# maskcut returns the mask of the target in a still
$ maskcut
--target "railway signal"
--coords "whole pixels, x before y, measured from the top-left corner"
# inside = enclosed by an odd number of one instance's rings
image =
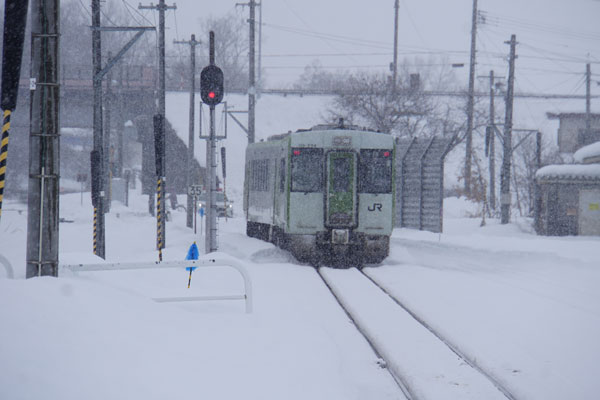
[[[223,86],[224,78],[222,70],[215,65],[212,64],[205,67],[202,71],[200,85],[202,101],[210,106],[214,106],[222,101],[224,93]]]

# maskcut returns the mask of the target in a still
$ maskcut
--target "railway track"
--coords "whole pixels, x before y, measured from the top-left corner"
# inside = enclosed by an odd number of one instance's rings
[[[437,399],[487,399],[518,400],[499,380],[479,366],[455,345],[405,305],[367,272],[353,268],[345,270],[322,267],[317,269],[319,275],[345,312],[370,345],[377,357],[381,360],[380,364],[387,369],[406,398],[410,400]]]

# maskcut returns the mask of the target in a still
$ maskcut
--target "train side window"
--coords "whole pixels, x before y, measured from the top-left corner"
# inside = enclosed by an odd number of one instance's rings
[[[364,149],[360,151],[359,174],[359,192],[366,193],[392,193],[392,170],[393,158],[391,150],[381,149]]]
[[[323,150],[312,148],[293,148],[291,159],[292,166],[291,177],[291,190],[294,192],[319,192],[323,190]]]
[[[268,191],[269,185],[269,167],[268,160],[251,160],[251,180],[250,189],[253,191]]]
[[[285,160],[283,157],[280,161],[280,170],[279,172],[280,176],[279,187],[280,192],[284,192],[285,186],[286,171],[285,168]]]

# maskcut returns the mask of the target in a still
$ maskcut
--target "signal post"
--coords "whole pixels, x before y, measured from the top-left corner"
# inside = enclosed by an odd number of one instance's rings
[[[210,109],[210,130],[207,145],[207,184],[209,191],[207,198],[207,216],[205,242],[205,253],[210,253],[217,250],[216,235],[216,220],[217,216],[216,203],[216,148],[215,125],[215,106],[221,102],[223,98],[223,73],[221,69],[214,64],[214,32],[211,30],[209,47],[210,61],[209,65],[204,68],[201,73],[200,88],[202,101],[208,105]]]

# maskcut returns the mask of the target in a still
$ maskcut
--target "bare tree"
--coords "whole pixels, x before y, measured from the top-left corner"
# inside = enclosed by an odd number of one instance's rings
[[[334,99],[333,104],[332,116],[344,118],[355,123],[366,124],[381,132],[392,133],[398,136],[419,136],[422,130],[424,118],[432,111],[430,99],[424,96],[418,85],[410,85],[410,78],[405,76],[399,76],[397,88],[393,87],[387,74],[371,74],[362,72],[349,76],[340,94]]]

